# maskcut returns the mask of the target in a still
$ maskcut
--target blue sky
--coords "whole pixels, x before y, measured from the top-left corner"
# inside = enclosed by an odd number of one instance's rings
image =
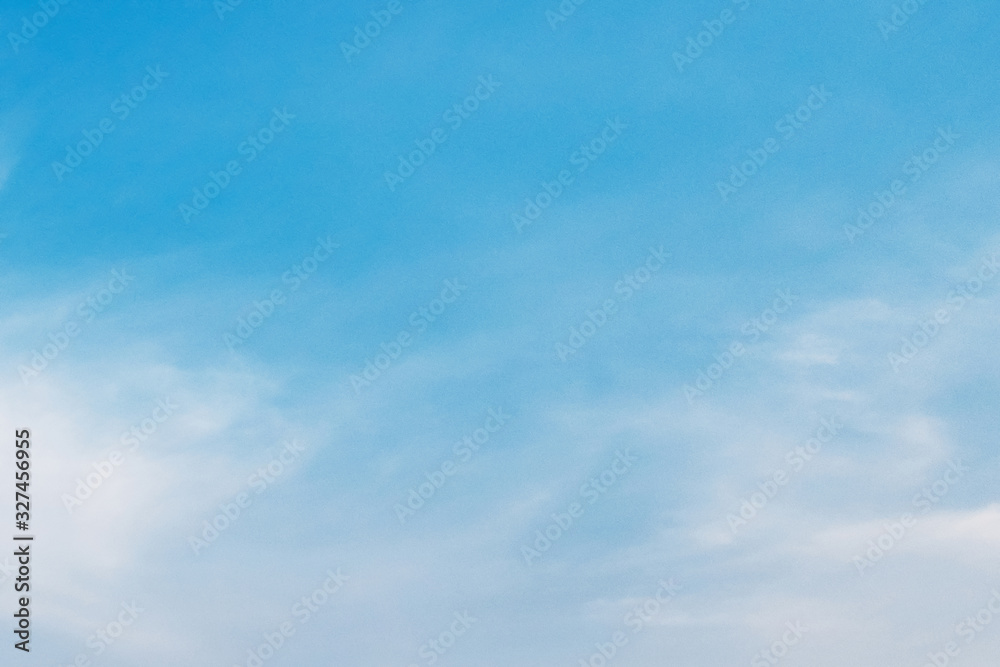
[[[922,666],[955,642],[950,660],[967,667],[994,665],[1000,627],[960,625],[986,608],[1000,583],[995,339],[1000,320],[997,33],[1000,10],[994,3],[795,2],[565,3],[534,3],[257,3],[101,3],[15,2],[0,11],[0,283],[1,419],[6,429],[31,427],[35,450],[36,622],[29,664],[174,665],[601,665],[603,646],[617,664]],[[94,639],[131,603],[143,610],[110,645]],[[262,659],[260,649],[287,621],[294,630]],[[328,584],[305,621],[293,609]],[[13,609],[10,577],[1,569],[3,610]]]

